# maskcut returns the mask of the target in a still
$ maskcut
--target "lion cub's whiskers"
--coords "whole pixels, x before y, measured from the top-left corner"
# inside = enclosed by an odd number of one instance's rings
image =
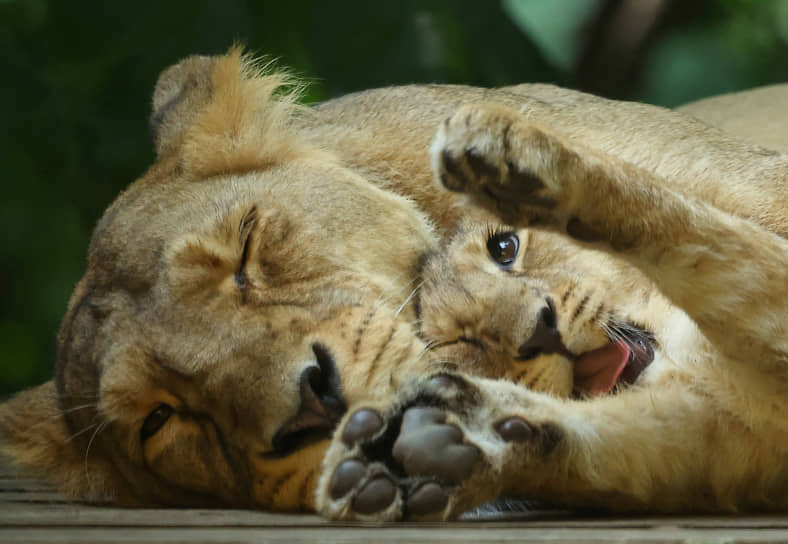
[[[405,307],[413,298],[421,288],[424,282],[419,282],[410,293],[396,311],[394,317],[398,317]]]

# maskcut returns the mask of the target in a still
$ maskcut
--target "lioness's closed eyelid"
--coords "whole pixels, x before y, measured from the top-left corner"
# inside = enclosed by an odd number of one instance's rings
[[[234,279],[237,285],[241,289],[247,288],[248,282],[245,270],[248,258],[249,248],[249,241],[251,237],[250,231],[245,238],[243,244],[240,261],[237,269],[234,275]]]
[[[241,255],[237,271],[234,276],[236,284],[242,289],[248,285],[248,279],[245,272],[245,268],[248,260],[250,241],[255,226],[257,222],[257,207],[253,206],[243,217],[239,226],[239,238],[242,244]]]

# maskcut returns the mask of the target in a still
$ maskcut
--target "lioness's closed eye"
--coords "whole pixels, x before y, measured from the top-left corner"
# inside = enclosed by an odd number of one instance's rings
[[[786,232],[786,156],[724,134],[682,114],[643,105],[612,102],[542,84],[489,90],[466,87],[415,86],[367,91],[307,108],[297,105],[286,75],[265,72],[236,49],[221,57],[191,57],[163,72],[154,92],[152,123],[158,159],[105,212],[90,243],[86,273],[75,289],[61,327],[54,379],[0,405],[2,452],[21,468],[46,477],[75,498],[132,505],[212,505],[319,510],[330,517],[364,519],[451,518],[499,494],[621,510],[666,511],[788,508],[786,381]],[[781,87],[751,103],[775,107]]]

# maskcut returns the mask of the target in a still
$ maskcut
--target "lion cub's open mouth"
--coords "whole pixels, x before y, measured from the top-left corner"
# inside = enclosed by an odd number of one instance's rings
[[[578,396],[596,396],[612,392],[620,384],[633,384],[654,358],[654,340],[651,334],[641,329],[629,328],[624,335],[620,332],[606,345],[600,348],[583,353],[576,359],[574,367],[574,393]]]

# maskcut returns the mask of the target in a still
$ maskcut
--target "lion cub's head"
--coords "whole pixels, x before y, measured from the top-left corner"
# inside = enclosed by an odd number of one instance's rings
[[[288,128],[293,116],[307,115],[282,88],[285,76],[263,73],[237,50],[221,58],[191,57],[163,73],[155,89],[152,125],[158,156],[154,165],[111,204],[97,226],[88,253],[86,272],[73,293],[59,335],[55,379],[0,406],[0,427],[5,455],[47,477],[75,496],[89,500],[112,500],[126,504],[260,505],[281,508],[308,508],[325,440],[352,400],[389,393],[410,372],[424,367],[424,345],[413,332],[414,310],[406,303],[422,255],[435,244],[428,223],[408,200],[383,192],[345,168],[328,153],[307,144]]]
[[[430,343],[432,356],[447,361],[460,361],[472,372],[494,378],[504,377],[533,389],[564,397],[584,397],[610,393],[620,385],[634,383],[653,360],[658,344],[653,331],[663,330],[674,310],[648,279],[633,267],[604,253],[582,247],[563,235],[539,230],[490,227],[467,224],[458,232],[450,243],[428,257],[423,268],[419,304],[422,320],[422,336]]]

